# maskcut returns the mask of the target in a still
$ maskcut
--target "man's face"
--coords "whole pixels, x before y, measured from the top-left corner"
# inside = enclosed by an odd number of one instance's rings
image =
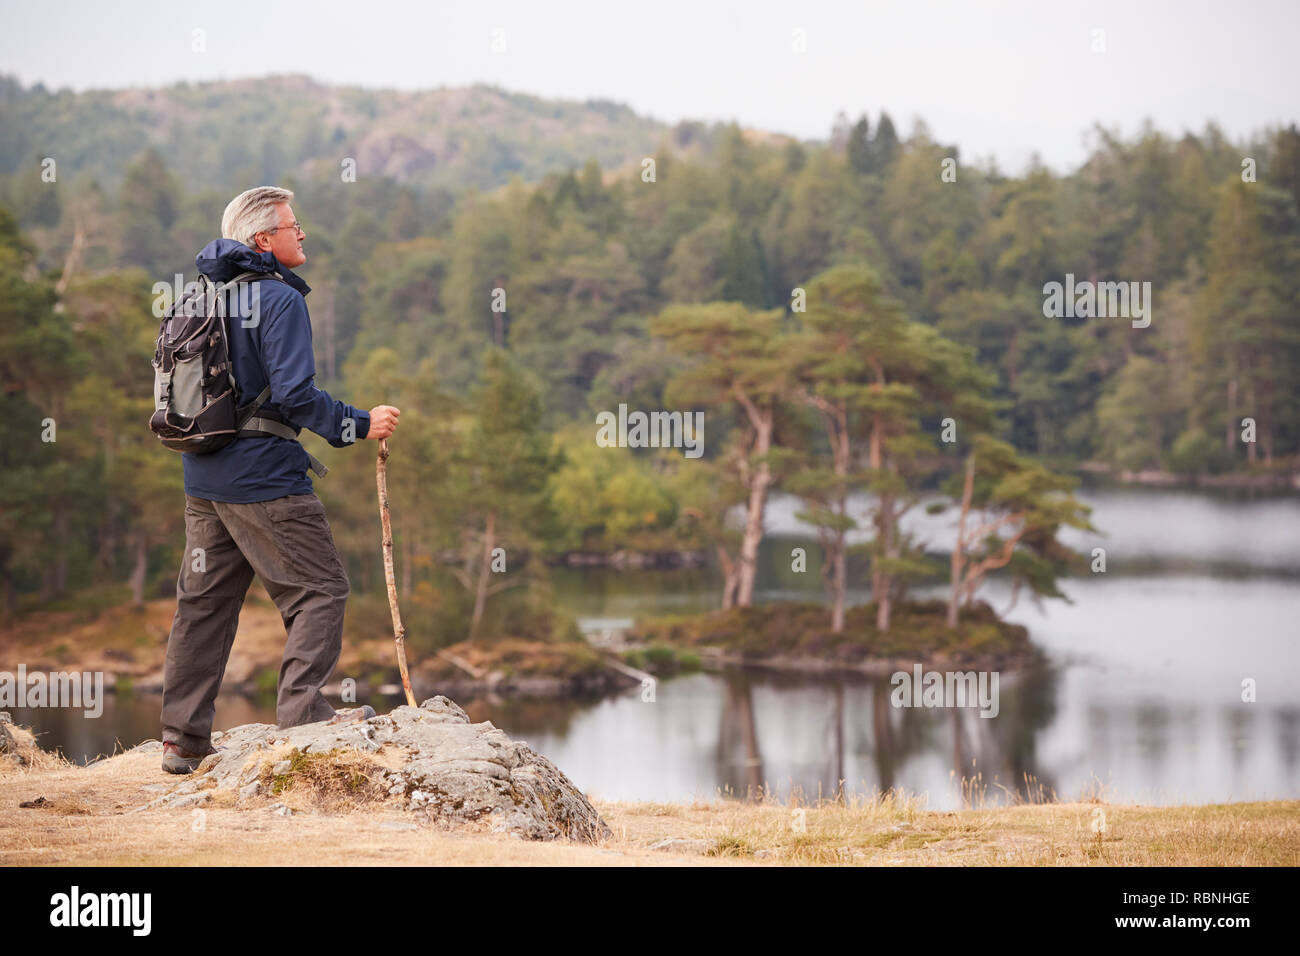
[[[281,203],[276,206],[279,218],[277,231],[269,233],[258,233],[255,239],[259,251],[271,251],[279,263],[289,268],[296,268],[307,260],[301,244],[306,234],[298,231],[294,224],[296,220],[291,206],[287,203]]]

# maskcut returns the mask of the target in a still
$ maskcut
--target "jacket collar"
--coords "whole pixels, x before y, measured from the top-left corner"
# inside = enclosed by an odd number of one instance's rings
[[[195,261],[199,271],[215,282],[225,282],[244,272],[254,272],[266,274],[277,273],[293,288],[305,297],[310,291],[310,286],[287,267],[279,264],[272,252],[259,252],[233,239],[220,238],[209,242],[196,257]]]

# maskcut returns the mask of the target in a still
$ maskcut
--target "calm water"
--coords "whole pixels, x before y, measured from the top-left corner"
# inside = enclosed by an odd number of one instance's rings
[[[831,794],[838,779],[860,794],[893,787],[924,795],[932,808],[961,806],[963,789],[990,803],[1053,792],[1065,800],[1095,790],[1114,800],[1167,803],[1300,798],[1300,498],[1242,500],[1166,491],[1122,490],[1086,494],[1104,538],[1075,536],[1072,545],[1107,549],[1107,572],[1065,582],[1073,603],[1019,604],[1009,616],[1027,627],[1047,661],[1029,672],[1001,677],[999,716],[984,720],[975,709],[893,708],[887,681],[791,677],[755,671],[692,675],[659,682],[654,702],[642,702],[639,689],[596,701],[461,702],[474,720],[488,720],[549,756],[582,788],[602,798],[675,801],[763,785],[780,793]],[[556,573],[556,593],[566,609],[582,617],[634,617],[715,607],[719,584],[713,571],[623,572],[562,570]],[[41,740],[80,760],[158,735],[158,698],[109,699],[100,721],[58,711],[18,711],[13,716],[45,733]],[[795,518],[796,503],[781,497],[772,503],[760,582],[762,600],[820,597],[816,550]],[[274,718],[273,701],[260,704],[233,697],[219,701],[217,727]],[[951,534],[951,518],[927,517],[911,526],[938,551]],[[809,548],[809,573],[789,571],[791,547]],[[999,609],[1008,604],[1008,589],[993,581],[985,595]],[[1256,680],[1257,702],[1240,701],[1244,678]]]

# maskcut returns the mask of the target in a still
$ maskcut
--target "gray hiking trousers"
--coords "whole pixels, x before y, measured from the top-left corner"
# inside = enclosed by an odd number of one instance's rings
[[[277,688],[277,724],[283,728],[330,718],[336,713],[320,691],[336,666],[341,652],[344,607],[351,588],[326,519],[325,508],[315,494],[300,494],[257,503],[227,503],[186,496],[186,546],[177,583],[177,607],[166,651],[162,711],[162,739],[193,753],[208,752],[217,696],[235,637],[239,614],[253,576],[257,573],[280,612],[288,633]]]

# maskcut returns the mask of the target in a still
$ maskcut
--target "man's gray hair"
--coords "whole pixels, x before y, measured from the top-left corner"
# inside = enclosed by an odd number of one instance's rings
[[[224,238],[234,239],[254,248],[255,233],[274,229],[280,224],[276,205],[289,202],[295,197],[293,192],[283,188],[271,186],[262,186],[247,190],[236,197],[227,205],[222,218],[222,234]]]

